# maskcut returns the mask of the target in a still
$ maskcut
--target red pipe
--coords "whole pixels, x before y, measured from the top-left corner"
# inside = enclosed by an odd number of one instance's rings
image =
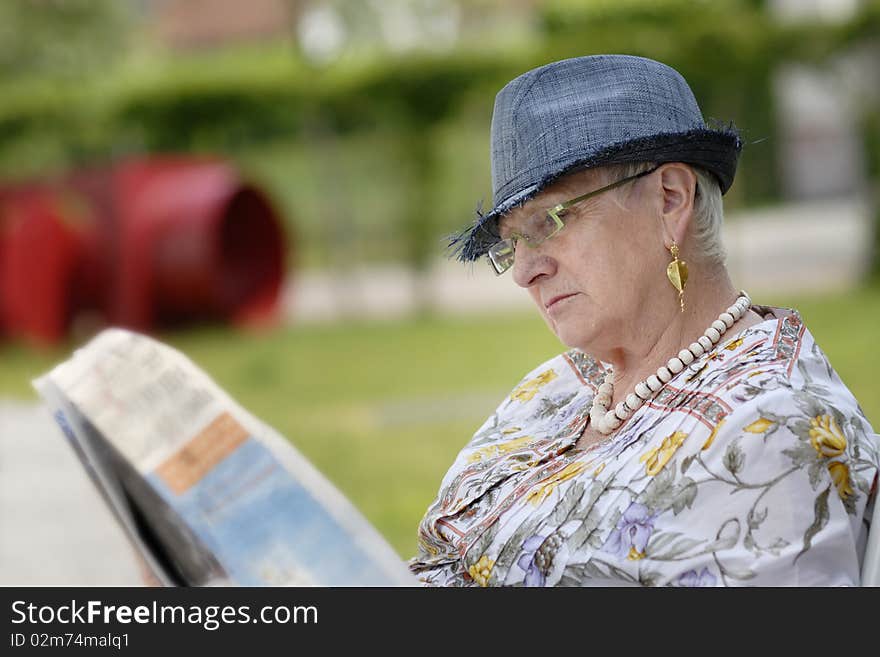
[[[221,320],[240,325],[274,322],[278,317],[280,295],[285,273],[285,237],[279,217],[262,191],[244,182],[233,166],[219,159],[170,157],[128,160],[111,167],[74,173],[59,181],[20,185],[0,190],[0,331],[52,342],[65,336],[77,314],[98,312],[104,323],[145,331],[199,321]]]

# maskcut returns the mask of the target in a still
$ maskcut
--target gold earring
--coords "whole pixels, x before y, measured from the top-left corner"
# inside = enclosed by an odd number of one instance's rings
[[[673,239],[672,244],[669,250],[674,260],[667,266],[667,275],[672,285],[678,292],[681,309],[684,313],[683,291],[688,278],[688,270],[686,262],[678,259],[679,251],[678,246]]]

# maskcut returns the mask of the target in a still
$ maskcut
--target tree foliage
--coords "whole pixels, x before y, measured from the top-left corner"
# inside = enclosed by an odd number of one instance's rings
[[[79,77],[97,72],[126,51],[132,28],[133,15],[130,2],[114,0],[4,0],[0,5],[0,79],[20,79],[28,76],[43,75],[55,78]]]

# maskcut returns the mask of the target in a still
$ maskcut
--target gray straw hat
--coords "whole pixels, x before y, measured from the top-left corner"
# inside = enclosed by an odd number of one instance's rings
[[[451,252],[463,261],[473,261],[486,254],[489,247],[498,240],[497,218],[532,198],[566,173],[602,165],[637,162],[682,162],[700,166],[715,175],[724,194],[733,182],[742,142],[734,126],[711,128],[706,124],[689,85],[677,71],[652,59],[626,55],[595,55],[562,60],[532,70],[507,83],[496,96],[491,127],[491,164],[494,207],[487,214],[477,210],[476,222],[450,239]]]

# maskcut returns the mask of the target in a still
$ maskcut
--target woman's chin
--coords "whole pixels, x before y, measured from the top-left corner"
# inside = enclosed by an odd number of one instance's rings
[[[559,315],[555,316],[546,312],[541,312],[542,316],[546,324],[550,330],[565,347],[572,348],[577,348],[583,350],[583,346],[588,340],[588,336],[584,335],[582,322],[578,322],[574,317],[568,317]]]
[[[561,343],[569,348],[575,348],[582,349],[585,337],[571,327],[565,325],[565,322],[560,322],[555,326],[551,326],[551,329]]]

